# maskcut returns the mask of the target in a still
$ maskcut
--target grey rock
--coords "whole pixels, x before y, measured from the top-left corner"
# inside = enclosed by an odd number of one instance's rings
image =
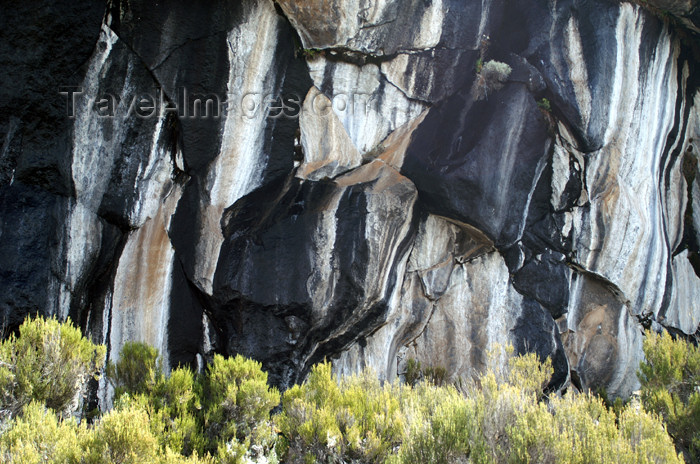
[[[297,176],[303,179],[319,180],[325,177],[332,178],[342,173],[359,166],[363,162],[362,157],[350,138],[345,129],[332,108],[333,102],[320,92],[316,87],[312,87],[306,96],[300,117],[300,140],[304,155],[303,161],[296,172]]]
[[[283,388],[303,379],[312,364],[328,356],[340,374],[372,366],[383,379],[401,377],[407,358],[447,368],[451,378],[471,376],[505,360],[487,356],[495,343],[551,358],[555,371],[550,388],[604,389],[622,397],[634,391],[644,326],[688,334],[697,333],[700,262],[700,178],[696,145],[700,135],[698,63],[695,59],[697,2],[656,0],[646,6],[603,0],[524,1],[268,0],[157,3],[136,1],[111,3],[59,2],[51,6],[14,5],[0,16],[0,239],[0,315],[11,330],[30,312],[72,317],[94,339],[109,343],[111,360],[125,341],[135,339],[159,346],[167,363],[201,367],[215,353],[243,353],[262,361],[273,382]],[[159,88],[170,110],[156,117],[138,117],[123,103]],[[83,86],[74,120],[66,117],[61,85]],[[504,62],[512,72],[497,85],[484,83],[483,63]],[[119,97],[113,117],[100,119],[90,99],[107,93]],[[209,97],[221,114],[195,115]],[[679,21],[661,22],[654,10],[666,9]],[[327,117],[312,111],[315,100],[328,107]],[[108,405],[110,392],[104,381],[98,396]]]
[[[413,233],[412,214],[416,193],[413,184],[382,161],[376,160],[332,181],[302,182],[296,178],[253,192],[225,212],[223,223],[225,240],[215,277],[212,304],[215,324],[224,332],[223,339],[228,352],[245,354],[260,359],[278,384],[285,385],[300,379],[313,363],[319,361],[330,352],[338,352],[354,340],[369,333],[386,319],[388,305],[397,286]]]
[[[593,275],[573,273],[570,304],[568,313],[560,322],[560,329],[562,340],[572,371],[572,382],[580,388],[589,389],[604,388],[608,395],[626,397],[639,388],[639,383],[635,374],[643,357],[641,346],[643,337],[641,328],[615,290],[610,288],[609,284]]]

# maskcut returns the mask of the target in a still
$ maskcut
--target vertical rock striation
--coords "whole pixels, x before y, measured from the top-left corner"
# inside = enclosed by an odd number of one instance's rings
[[[612,395],[628,396],[635,388],[645,327],[697,336],[700,319],[700,164],[696,149],[700,135],[696,3],[650,1],[645,9],[633,3],[598,0],[529,1],[267,0],[155,3],[113,0],[97,7],[65,2],[36,12],[37,21],[21,23],[22,6],[2,17],[0,115],[0,308],[6,330],[14,329],[27,313],[72,317],[116,358],[125,341],[141,340],[159,347],[167,365],[202,365],[215,351],[258,358],[281,388],[303,379],[311,365],[329,356],[340,374],[370,366],[387,381],[403,375],[408,359],[446,368],[451,379],[470,376],[503,359],[488,355],[494,344],[512,344],[518,352],[533,351],[554,361],[552,388],[604,388]],[[490,82],[481,67],[488,61],[504,62],[511,71],[503,82]],[[24,44],[28,38],[32,52],[19,56],[3,44]],[[673,21],[653,15],[667,9]]]

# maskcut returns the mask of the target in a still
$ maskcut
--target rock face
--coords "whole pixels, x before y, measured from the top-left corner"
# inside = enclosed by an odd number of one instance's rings
[[[0,299],[3,329],[12,331],[28,313],[70,317],[116,358],[125,340],[141,340],[159,347],[168,366],[201,365],[214,353],[243,354],[260,360],[280,388],[302,380],[312,364],[328,356],[339,373],[350,373],[369,366],[388,381],[402,375],[409,358],[446,369],[451,378],[467,377],[502,359],[488,354],[496,343],[551,357],[555,372],[551,387],[605,388],[609,394],[625,396],[634,391],[645,327],[697,336],[700,322],[700,75],[697,2],[649,2],[646,9],[632,3],[598,0],[531,1],[259,0],[161,3],[113,0],[105,4],[55,1],[51,6],[13,5],[0,15]],[[480,73],[484,62],[505,62],[512,72],[497,86]],[[110,401],[104,385],[99,398]]]

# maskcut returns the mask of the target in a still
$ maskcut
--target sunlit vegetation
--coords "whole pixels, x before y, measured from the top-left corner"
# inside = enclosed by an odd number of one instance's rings
[[[667,333],[660,335],[649,332],[644,342],[644,349],[646,361],[641,364],[638,375],[642,384],[641,397],[645,409],[659,414],[667,425],[669,434],[673,437],[678,449],[686,455],[691,462],[700,462],[700,348],[682,339],[674,339]]]
[[[69,370],[84,383],[103,365],[104,349],[82,338],[74,327],[51,320],[36,319],[26,322],[18,335],[3,342],[0,353],[2,390],[5,412],[0,428],[0,461],[10,463],[241,463],[493,463],[606,463],[683,462],[658,415],[647,412],[647,407],[669,420],[669,430],[684,430],[698,396],[685,386],[686,376],[696,368],[695,351],[683,356],[670,349],[670,365],[648,353],[649,362],[641,367],[644,388],[641,400],[613,409],[593,394],[545,395],[544,390],[552,374],[551,362],[539,360],[534,354],[510,357],[507,368],[455,385],[447,384],[444,369],[413,364],[411,383],[381,383],[371,371],[344,378],[334,377],[330,362],[313,366],[306,381],[281,394],[270,386],[260,363],[240,356],[228,358],[217,355],[200,375],[187,368],[176,368],[165,376],[156,349],[139,343],[126,343],[118,359],[104,369],[115,394],[114,408],[90,421],[68,414],[84,386],[57,387],[58,394],[46,386],[45,372],[58,382],[65,378],[57,373]],[[24,355],[38,371],[26,373],[17,364]],[[672,342],[650,335],[647,349]],[[674,381],[668,399],[656,391]],[[691,450],[697,435],[691,435],[681,445]]]

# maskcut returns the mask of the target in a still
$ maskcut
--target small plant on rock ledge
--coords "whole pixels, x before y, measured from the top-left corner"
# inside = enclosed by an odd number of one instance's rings
[[[490,60],[483,64],[480,70],[477,62],[477,68],[478,72],[473,89],[473,96],[475,100],[480,100],[488,97],[488,95],[502,88],[510,75],[512,71],[511,67],[505,63],[499,62],[494,60]]]
[[[537,102],[537,106],[544,111],[548,112],[546,113],[551,113],[552,110],[550,101],[546,98],[543,98]]]
[[[307,59],[313,60],[314,59],[323,53],[323,51],[319,49],[315,48],[306,48],[302,50],[302,56]]]

